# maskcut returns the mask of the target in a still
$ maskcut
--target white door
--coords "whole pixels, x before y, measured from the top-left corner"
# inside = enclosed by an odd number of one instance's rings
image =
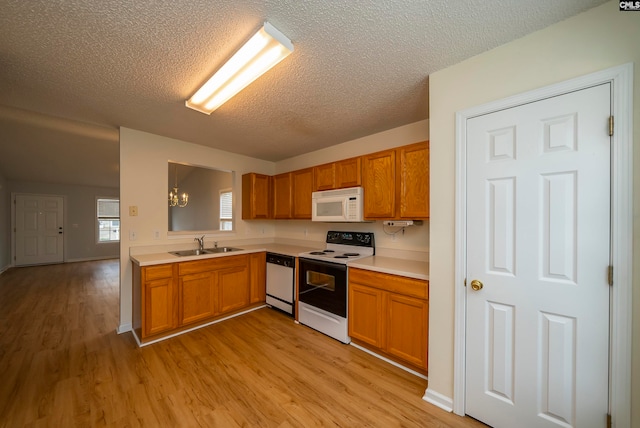
[[[64,241],[63,226],[63,198],[59,196],[49,196],[20,194],[16,195],[15,204],[15,266],[36,264],[59,263],[63,262],[63,245]]]
[[[609,305],[608,267],[610,260],[610,138],[606,129],[610,112],[610,83],[473,118],[467,121],[467,216],[466,413],[494,427],[605,427],[608,408]]]

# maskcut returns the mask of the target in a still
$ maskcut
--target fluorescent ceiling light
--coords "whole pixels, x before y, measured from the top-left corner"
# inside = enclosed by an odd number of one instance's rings
[[[228,100],[295,50],[290,40],[269,23],[265,22],[264,26],[243,46],[186,102],[186,106],[206,114],[210,114]]]

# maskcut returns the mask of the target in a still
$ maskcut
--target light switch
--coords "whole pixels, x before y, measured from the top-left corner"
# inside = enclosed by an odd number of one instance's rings
[[[136,206],[129,206],[129,216],[137,216],[138,214],[138,207]]]

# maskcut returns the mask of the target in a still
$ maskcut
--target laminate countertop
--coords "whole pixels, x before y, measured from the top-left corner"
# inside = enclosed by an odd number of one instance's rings
[[[177,256],[168,252],[132,255],[130,258],[132,262],[140,266],[147,266],[170,263],[182,262],[237,255],[266,251],[296,257],[301,253],[315,250],[319,247],[307,247],[292,245],[270,243],[268,244],[246,245],[238,246],[240,250],[226,253],[212,254],[206,254],[190,256]]]
[[[351,261],[346,264],[351,268],[355,268],[402,276],[423,280],[429,280],[429,263],[425,261],[410,260],[390,257],[374,256],[364,258]]]
[[[161,264],[199,260],[260,252],[264,251],[296,257],[301,253],[318,250],[318,247],[308,247],[293,245],[271,243],[267,244],[245,245],[239,246],[241,250],[226,253],[189,256],[177,256],[167,252],[134,255],[129,258],[139,266],[148,266]],[[347,266],[357,268],[425,280],[429,280],[429,262],[403,259],[399,258],[378,256],[372,256],[347,262]]]

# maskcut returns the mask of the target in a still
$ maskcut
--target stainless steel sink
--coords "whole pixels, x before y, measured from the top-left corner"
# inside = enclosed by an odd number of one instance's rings
[[[170,251],[170,255],[171,254],[182,257],[186,256],[190,256],[203,255],[208,254],[205,250],[201,251],[201,250],[193,249],[195,250]]]
[[[241,251],[241,248],[227,247],[219,247],[217,248],[209,248],[202,250],[194,249],[190,250],[172,251],[168,253],[181,257],[194,256],[212,254],[217,254],[230,252],[237,251]]]
[[[237,251],[241,251],[242,249],[241,248],[227,247],[219,247],[217,248],[208,248],[203,251],[206,253],[214,254],[223,253]]]

